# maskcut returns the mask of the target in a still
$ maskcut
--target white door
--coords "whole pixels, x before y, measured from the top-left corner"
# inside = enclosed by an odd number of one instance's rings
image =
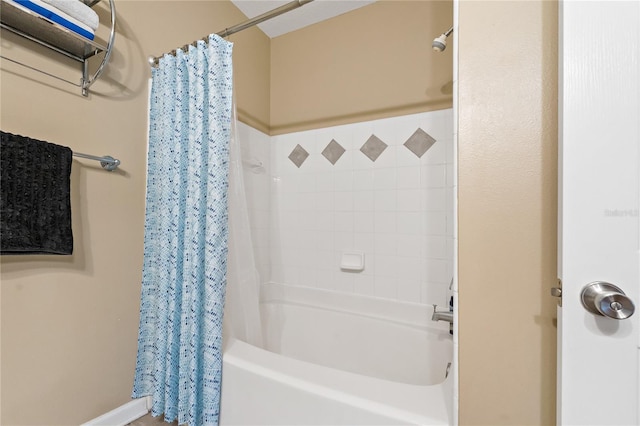
[[[640,0],[612,1],[586,1],[564,0],[560,6],[560,118],[560,226],[559,275],[562,281],[562,306],[558,311],[558,425],[636,425],[640,424],[639,359],[640,314],[639,209],[640,187]],[[627,319],[618,320],[588,312],[581,302],[581,292],[586,285],[596,281],[613,283],[634,302],[637,311]],[[589,307],[597,305],[611,315],[627,316],[629,307],[624,297],[610,294],[587,300]],[[606,287],[592,287],[591,296],[605,291]]]

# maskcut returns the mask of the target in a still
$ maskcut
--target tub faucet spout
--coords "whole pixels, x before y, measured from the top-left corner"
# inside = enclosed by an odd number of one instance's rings
[[[453,312],[449,311],[450,310],[442,311],[438,311],[437,309],[437,305],[435,304],[434,303],[433,308],[434,308],[432,316],[432,321],[446,321],[452,324],[453,322]]]

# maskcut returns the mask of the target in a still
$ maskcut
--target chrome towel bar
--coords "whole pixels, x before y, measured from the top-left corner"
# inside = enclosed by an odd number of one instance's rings
[[[87,154],[80,153],[74,152],[72,156],[98,161],[100,161],[101,167],[108,171],[113,171],[117,169],[120,164],[120,160],[114,158],[110,156],[95,156]]]

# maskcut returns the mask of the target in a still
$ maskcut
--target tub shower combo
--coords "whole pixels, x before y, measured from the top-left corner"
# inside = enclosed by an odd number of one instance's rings
[[[225,297],[223,288],[224,313],[222,355],[216,350],[206,354],[223,360],[219,411],[213,403],[209,415],[205,406],[203,424],[245,424],[333,424],[337,425],[410,424],[449,425],[454,423],[453,312],[452,282],[454,255],[454,154],[452,109],[448,109],[272,136],[268,136],[231,118],[228,184],[228,254]],[[138,364],[150,366],[137,372],[138,396],[150,395],[151,373],[163,375],[145,351],[155,348],[141,331]],[[181,60],[186,54],[203,55],[207,44],[218,43],[230,58],[229,47],[213,35],[164,56],[166,61]],[[298,0],[217,34],[223,37],[313,1]],[[205,372],[187,384],[200,380],[219,385],[219,377]],[[451,29],[434,41],[434,50],[443,51]],[[149,58],[156,78],[166,75],[164,69],[157,70],[160,58]],[[187,322],[198,319],[197,309],[210,310],[207,306],[190,309],[194,316],[185,317]],[[225,182],[216,180],[208,187],[224,188]],[[196,254],[213,247],[207,241]],[[227,167],[213,156],[214,167]],[[196,410],[200,410],[197,399],[188,403]],[[153,413],[166,412],[159,402]],[[174,354],[182,363],[182,348]],[[221,133],[228,131],[221,116]],[[165,394],[156,389],[153,400]],[[219,226],[214,216],[206,222]],[[164,265],[151,263],[149,271]],[[166,97],[158,91],[157,103]],[[158,117],[167,112],[159,107]],[[227,201],[218,197],[221,206]]]
[[[241,146],[244,184],[247,198],[246,214],[251,230],[251,249],[260,283],[256,284],[259,319],[253,318],[253,326],[227,333],[224,352],[221,416],[221,424],[453,424],[452,328],[453,320],[451,281],[453,254],[452,110],[444,110],[270,137],[239,122],[236,138]],[[228,303],[225,314],[234,322],[235,284],[231,276],[228,283]],[[258,328],[262,335],[245,338],[246,330]],[[237,216],[231,206],[230,217]]]

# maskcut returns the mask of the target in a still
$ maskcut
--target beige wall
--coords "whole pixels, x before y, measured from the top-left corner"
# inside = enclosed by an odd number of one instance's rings
[[[1,128],[5,131],[22,134],[66,145],[79,152],[100,155],[109,154],[122,160],[121,170],[111,173],[101,170],[96,162],[74,159],[72,170],[72,207],[75,248],[73,256],[2,256],[1,261],[1,361],[2,415],[0,425],[66,425],[79,424],[108,411],[130,400],[136,353],[143,242],[146,145],[147,80],[150,74],[145,57],[168,51],[183,44],[246,19],[231,3],[218,1],[149,1],[116,1],[118,10],[118,34],[113,59],[104,78],[97,82],[88,99],[81,97],[77,89],[15,66],[3,60],[1,78]],[[232,37],[238,91],[237,102],[242,119],[265,131],[269,120],[269,39],[256,28]],[[51,69],[64,69],[57,56],[46,53],[33,53],[32,47],[2,31],[2,55],[32,59]],[[80,74],[75,71],[67,76],[78,80]]]
[[[335,18],[273,39],[271,49],[271,134],[277,134],[452,107],[452,48],[440,54],[432,54],[431,41],[451,26],[453,1],[405,1],[395,0],[378,2]]]
[[[459,265],[460,425],[547,425],[555,423],[555,300],[549,296],[549,290],[556,282],[557,138],[557,2],[543,1],[462,1],[460,5],[459,58]]]

